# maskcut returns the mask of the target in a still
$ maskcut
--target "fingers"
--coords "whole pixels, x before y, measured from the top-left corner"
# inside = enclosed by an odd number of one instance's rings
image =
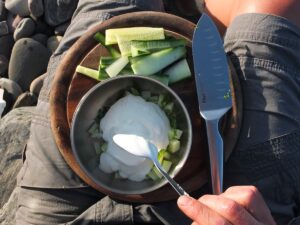
[[[236,202],[242,206],[253,216],[259,221],[263,222],[264,223],[272,225],[275,224],[275,223],[267,206],[263,198],[255,186],[234,186],[229,188],[221,195],[226,198],[231,199]]]
[[[197,225],[195,224],[202,225],[230,225],[230,223],[216,212],[208,207],[197,200],[187,196],[182,196],[177,200],[178,206],[182,211],[184,213],[190,218],[194,221],[193,225]]]
[[[260,224],[243,206],[239,204],[235,201],[231,199],[229,199],[221,195],[218,196],[214,195],[205,195],[198,200],[203,204],[207,206],[216,212],[231,223],[237,225],[258,225]]]

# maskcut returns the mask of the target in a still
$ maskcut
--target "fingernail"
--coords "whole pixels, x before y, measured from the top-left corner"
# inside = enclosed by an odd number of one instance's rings
[[[185,206],[187,206],[191,204],[191,199],[187,196],[182,196],[180,197],[179,197],[178,201],[178,205]]]

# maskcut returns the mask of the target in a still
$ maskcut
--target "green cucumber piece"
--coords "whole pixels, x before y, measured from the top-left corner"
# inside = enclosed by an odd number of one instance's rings
[[[142,91],[141,94],[142,98],[144,98],[147,102],[148,98],[149,100],[151,96],[151,92],[149,91]]]
[[[167,150],[172,153],[173,153],[177,152],[180,148],[180,141],[176,139],[172,139],[174,140],[170,140],[169,143]]]
[[[182,39],[172,39],[168,40],[161,40],[143,41],[139,41],[135,40],[131,41],[131,50],[132,56],[136,56],[140,54],[139,53],[147,52],[149,53],[150,52],[157,51],[168,48],[172,48],[186,45],[186,41]]]
[[[105,70],[110,77],[114,77],[117,76],[128,63],[129,62],[128,57],[121,57],[119,58],[112,64],[105,69]]]
[[[170,84],[180,81],[189,77],[191,77],[192,74],[187,61],[186,59],[183,59],[173,65],[165,71],[164,70],[164,74],[168,75],[169,76],[169,80]]]
[[[102,33],[98,32],[94,35],[94,39],[100,43],[100,44],[106,48],[111,55],[112,57],[117,58],[121,56],[121,55],[116,49],[111,46],[106,45],[105,42],[105,37]]]
[[[96,154],[96,155],[100,155],[102,153],[101,146],[100,147],[99,143],[94,142],[93,144]]]
[[[181,138],[183,131],[179,129],[172,129],[170,130],[169,130],[168,134],[169,140],[175,139],[179,140]]]
[[[147,175],[147,178],[148,176],[151,180],[155,181],[161,178],[153,171],[155,170],[151,170]]]
[[[76,72],[80,73],[84,75],[99,81],[102,79],[99,76],[99,71],[79,65],[76,68]]]
[[[186,51],[185,47],[179,47],[175,48],[171,48],[159,51],[146,56],[130,66],[133,68],[134,74],[144,75],[146,76],[148,75],[152,75],[160,71],[169,65],[181,58],[185,56],[186,52]]]
[[[170,102],[166,104],[163,109],[164,109],[164,111],[168,114],[172,113],[174,107],[174,103],[172,102]]]
[[[107,45],[116,44],[117,42],[117,36],[122,36],[122,40],[126,41],[137,40],[158,40],[165,39],[164,30],[163,28],[143,27],[133,27],[129,28],[125,28],[107,29],[105,33],[105,44]]]
[[[118,59],[110,56],[101,56],[100,59],[99,64],[101,68],[105,68],[110,65],[114,63],[114,62]]]
[[[162,166],[166,172],[169,172],[171,168],[172,164],[172,162],[167,160],[163,160],[162,165]]]
[[[169,82],[169,77],[165,75],[149,75],[148,77],[158,81],[167,86],[168,86]]]

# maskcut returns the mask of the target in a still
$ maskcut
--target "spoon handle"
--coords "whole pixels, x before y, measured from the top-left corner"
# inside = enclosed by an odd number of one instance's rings
[[[175,180],[170,177],[168,173],[166,173],[164,169],[163,169],[161,165],[158,161],[159,160],[153,160],[154,164],[156,167],[160,172],[168,181],[177,193],[181,196],[181,195],[185,195],[189,196],[189,194],[176,182],[175,181]]]

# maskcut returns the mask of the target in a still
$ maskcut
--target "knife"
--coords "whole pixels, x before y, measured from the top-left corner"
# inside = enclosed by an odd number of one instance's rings
[[[229,73],[226,55],[223,47],[223,43],[217,28],[211,18],[207,14],[203,13],[198,22],[193,35],[192,46],[192,50],[194,66],[197,93],[200,115],[205,119],[208,142],[210,162],[212,185],[213,193],[218,194],[222,193],[223,185],[223,141],[219,131],[219,121],[222,117],[232,106],[229,78]]]

